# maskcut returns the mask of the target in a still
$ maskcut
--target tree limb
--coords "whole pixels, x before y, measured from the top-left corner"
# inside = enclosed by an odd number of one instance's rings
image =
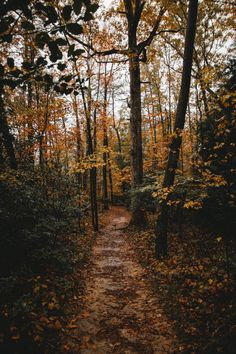
[[[144,48],[150,45],[154,37],[157,33],[157,31],[160,25],[162,18],[164,14],[167,10],[167,8],[162,7],[160,10],[159,14],[157,18],[154,26],[152,30],[146,40],[143,41],[138,44],[138,50],[140,54]]]

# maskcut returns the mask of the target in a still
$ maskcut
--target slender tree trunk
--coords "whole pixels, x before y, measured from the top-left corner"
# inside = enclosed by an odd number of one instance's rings
[[[153,92],[151,82],[149,86],[151,99],[152,101],[152,109],[151,116],[153,131],[153,153],[152,166],[152,170],[155,171],[158,167],[157,149],[157,120],[155,112],[155,105],[153,97]]]
[[[87,148],[86,155],[88,156],[92,156],[94,152],[91,128],[91,86],[90,81],[89,79],[88,100],[88,105],[87,105],[84,91],[81,80],[79,79],[81,93],[84,107],[84,111],[86,120],[86,138]],[[95,231],[98,231],[98,220],[97,199],[97,174],[96,167],[92,167],[90,170],[90,176],[89,180],[90,186],[90,199],[91,207],[92,221],[93,227]]]
[[[175,120],[174,133],[175,133],[170,144],[167,166],[165,172],[163,188],[169,188],[173,186],[179,157],[182,138],[182,132],[184,128],[187,107],[189,96],[190,85],[194,43],[196,28],[198,5],[198,0],[190,0],[189,7],[185,44],[181,85]],[[168,218],[168,207],[165,201],[161,208],[161,214],[159,220],[157,220],[156,229],[156,256],[159,258],[167,255],[167,247],[168,245],[167,240]]]
[[[62,116],[62,123],[64,132],[64,136],[65,152],[65,160],[64,162],[66,170],[68,171],[69,167],[69,157],[68,150],[69,152],[68,148],[67,133],[67,129],[66,124],[65,117]]]
[[[120,133],[118,127],[116,126],[115,113],[115,97],[114,88],[112,91],[112,111],[113,127],[114,129],[116,134],[118,147],[118,150],[121,155],[122,152],[122,147]]]
[[[0,167],[4,165],[3,148],[3,145],[2,138],[0,138]]]
[[[73,104],[73,109],[75,114],[76,122],[76,161],[79,162],[82,155],[81,147],[81,132],[80,125],[78,108],[77,104],[76,95],[72,96]],[[77,176],[78,186],[79,190],[80,190],[82,182],[82,178],[81,173],[78,173]]]
[[[103,150],[104,148],[103,157],[103,166],[102,170],[103,180],[103,206],[106,211],[109,207],[108,202],[108,189],[107,176],[108,158],[107,160],[108,152],[108,144],[107,123],[107,91],[108,87],[107,70],[106,64],[105,62],[104,81],[104,95],[103,110],[102,114],[103,118]]]
[[[170,52],[168,49],[167,58],[168,76],[168,106],[169,110],[168,115],[168,128],[169,134],[172,134],[172,97],[171,86],[172,86],[170,62]]]
[[[46,129],[47,131],[49,116],[49,109],[50,93],[48,92],[46,96],[46,102],[45,109],[43,126],[40,133],[39,140],[39,162],[41,167],[43,168],[46,162],[45,149],[45,148],[47,144]]]
[[[114,198],[113,189],[113,185],[112,170],[110,160],[110,155],[108,152],[108,173],[109,177],[110,191],[110,199],[112,206],[114,203]]]
[[[3,95],[3,91],[1,87],[0,89],[0,133],[2,145],[4,146],[9,160],[9,164],[12,169],[16,169],[17,167],[17,163],[14,149],[13,144],[13,137],[10,133],[10,132],[5,112],[4,102]]]
[[[27,104],[28,108],[27,117],[26,123],[27,121],[27,162],[29,166],[33,167],[34,165],[34,139],[33,118],[33,84],[31,79],[27,83]],[[32,37],[28,35],[26,35],[25,40],[25,49],[24,53],[25,61],[29,62],[33,65],[34,64],[35,56],[35,48],[33,48],[32,43]]]
[[[162,107],[161,98],[160,85],[155,84],[157,85],[156,86],[158,98],[159,111],[161,120],[162,131],[162,135],[164,139],[166,136],[166,131],[164,119],[163,115],[163,111]]]

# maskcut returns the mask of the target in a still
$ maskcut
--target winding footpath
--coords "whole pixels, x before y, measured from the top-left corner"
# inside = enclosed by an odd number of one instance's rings
[[[173,331],[158,301],[157,295],[153,292],[145,271],[138,262],[125,233],[125,228],[129,223],[130,215],[124,208],[114,207],[106,213],[106,225],[98,235],[93,249],[87,277],[84,299],[85,308],[76,323],[77,328],[74,334],[80,338],[79,343],[73,349],[73,353],[84,354],[128,354],[132,353],[151,354],[174,353],[175,347]]]

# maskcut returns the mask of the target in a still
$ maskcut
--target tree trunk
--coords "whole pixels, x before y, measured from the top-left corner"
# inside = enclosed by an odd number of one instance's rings
[[[169,188],[173,186],[179,157],[182,138],[182,132],[184,128],[186,112],[188,103],[190,86],[194,43],[196,28],[198,4],[198,0],[190,0],[189,5],[187,28],[185,38],[185,42],[182,77],[181,85],[175,120],[174,135],[170,144],[167,166],[165,172],[163,188]],[[160,217],[157,221],[156,234],[156,256],[159,258],[167,255],[167,247],[168,245],[167,240],[168,218],[168,206],[165,201],[162,205]]]
[[[107,152],[108,147],[108,143],[107,124],[107,92],[108,86],[107,73],[107,69],[106,64],[105,62],[104,81],[104,92],[103,113],[103,150],[104,148],[103,157],[103,165],[102,169],[103,183],[103,204],[104,210],[108,210],[109,209],[108,200],[108,191],[107,174],[108,150]]]
[[[141,93],[140,70],[140,59],[139,57],[140,53],[137,42],[137,29],[144,4],[139,1],[134,2],[130,0],[124,0],[128,25],[128,40],[129,62],[130,90],[130,129],[131,151],[131,163],[132,185],[132,190],[131,205],[132,213],[131,224],[141,226],[146,224],[146,219],[141,207],[141,202],[137,196],[136,190],[141,186],[143,179],[143,167],[142,144],[142,134],[141,127],[142,129],[141,106]]]
[[[138,56],[134,53],[130,56],[129,63],[130,85],[130,126],[131,148],[131,159],[132,181],[132,190],[133,190],[131,203],[132,211],[132,215],[131,224],[139,226],[145,225],[146,221],[144,213],[141,208],[141,202],[137,196],[136,189],[139,188],[142,183],[143,179],[143,168],[142,145],[142,136],[141,127],[142,123],[141,116],[141,100],[140,69],[140,65]]]
[[[91,129],[91,86],[90,80],[89,78],[88,101],[88,106],[87,104],[83,86],[82,87],[82,82],[79,77],[80,91],[81,89],[81,91],[86,121],[86,142],[87,146],[86,153],[87,156],[92,156],[94,152],[92,136]],[[94,231],[98,231],[98,221],[97,198],[97,174],[96,167],[92,167],[90,170],[90,196],[91,210],[92,222]]]
[[[3,94],[2,90],[0,88],[0,135],[2,144],[5,148],[9,160],[9,164],[12,169],[16,169],[17,167],[17,163],[14,149],[13,144],[13,137],[10,133],[9,128],[7,121],[7,119],[5,113]]]
[[[78,108],[76,96],[74,95],[72,96],[73,104],[73,109],[75,114],[76,122],[76,160],[77,164],[79,162],[82,155],[82,151],[81,136],[81,130],[80,125]],[[82,183],[82,178],[81,173],[77,173],[77,177],[78,185],[79,190],[80,190]]]
[[[33,167],[34,165],[34,138],[33,117],[33,82],[30,78],[27,82],[27,107],[28,107],[26,123],[27,139],[27,162],[28,166]],[[32,40],[33,40],[32,36],[27,34],[25,37],[24,44],[24,60],[32,65],[34,64],[35,58],[35,49],[32,44]]]

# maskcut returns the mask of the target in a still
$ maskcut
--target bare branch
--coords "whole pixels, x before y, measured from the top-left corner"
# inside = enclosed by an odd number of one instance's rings
[[[162,18],[164,14],[167,10],[166,6],[164,9],[163,6],[160,10],[160,11],[155,24],[152,30],[146,40],[143,41],[138,44],[138,49],[139,53],[141,53],[145,47],[149,46],[151,43],[154,37],[157,33],[158,28],[159,28]]]
[[[138,2],[140,1],[136,1],[137,6],[136,9],[133,25],[133,30],[136,30],[138,26],[138,24],[140,20],[141,16],[145,3],[145,1],[144,1],[140,3]]]

